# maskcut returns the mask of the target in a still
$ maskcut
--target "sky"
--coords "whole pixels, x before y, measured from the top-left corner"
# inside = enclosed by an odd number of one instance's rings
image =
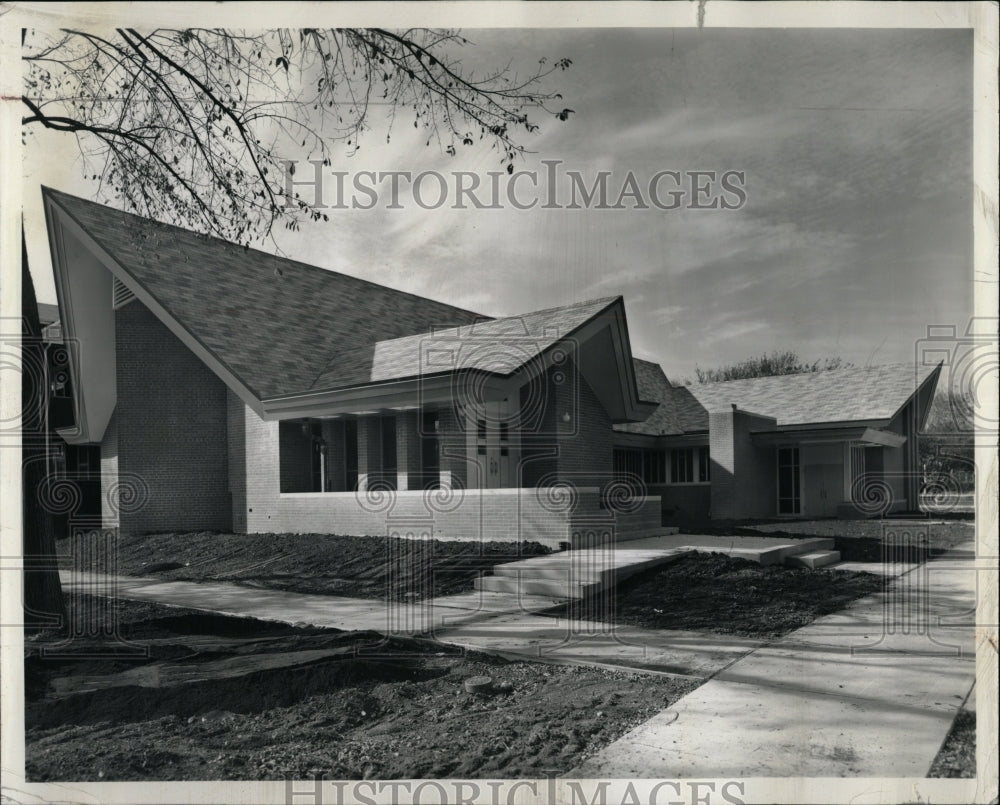
[[[275,233],[284,255],[491,315],[510,315],[619,293],[624,299],[634,355],[659,362],[673,380],[769,351],[791,349],[808,361],[836,355],[857,365],[909,362],[928,325],[954,324],[963,332],[972,312],[972,32],[961,30],[680,29],[525,29],[462,32],[473,42],[455,54],[476,70],[508,64],[525,74],[542,58],[571,58],[573,67],[546,82],[574,111],[566,122],[539,115],[540,132],[524,141],[531,153],[517,168],[543,170],[539,160],[562,160],[562,170],[578,170],[590,182],[599,170],[610,171],[616,189],[630,170],[644,183],[658,171],[742,171],[747,201],[738,209],[425,210],[420,208],[330,211],[330,222]],[[41,133],[28,137],[25,162],[29,255],[40,302],[56,301],[37,191],[41,184],[92,198],[93,186],[81,179],[75,143],[64,135]],[[449,157],[406,121],[397,124],[390,144],[376,127],[354,155],[337,150],[332,170],[491,171],[500,169],[496,153],[474,146]]]

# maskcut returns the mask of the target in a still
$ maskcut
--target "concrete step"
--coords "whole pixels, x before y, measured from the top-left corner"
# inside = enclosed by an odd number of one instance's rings
[[[571,571],[569,562],[565,560],[556,563],[521,565],[517,563],[500,564],[493,567],[492,572],[494,576],[504,577],[567,580],[573,574],[577,581],[597,582],[601,581],[602,573],[597,567],[589,568],[585,565],[578,565]]]
[[[515,593],[521,595],[538,595],[568,599],[579,599],[598,591],[601,586],[599,582],[593,582],[574,584],[566,577],[561,579],[551,578],[535,578],[503,576],[486,576],[475,579],[475,589],[492,592]]]
[[[671,536],[679,533],[679,527],[650,526],[649,528],[627,532],[622,534],[616,534],[614,540],[615,544],[627,545],[629,541],[653,538],[660,536]],[[602,541],[587,538],[571,527],[571,539],[568,546],[572,549],[589,549],[600,545]]]
[[[790,566],[806,567],[811,569],[815,569],[833,564],[840,561],[840,555],[839,551],[814,551],[807,553],[799,554],[790,556],[785,559],[785,563]]]

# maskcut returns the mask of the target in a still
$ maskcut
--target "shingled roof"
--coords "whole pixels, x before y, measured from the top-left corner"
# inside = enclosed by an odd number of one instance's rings
[[[937,367],[915,367],[906,363],[789,375],[693,385],[688,387],[691,393],[707,411],[727,410],[734,404],[741,410],[775,418],[778,427],[812,424],[890,420]]]
[[[692,394],[688,387],[672,385],[659,364],[639,359],[633,359],[639,395],[642,399],[660,403],[656,410],[643,422],[616,425],[614,429],[623,432],[651,435],[675,435],[709,430],[708,413]]]
[[[354,384],[395,380],[453,370],[472,369],[506,375],[538,357],[560,340],[568,336],[599,315],[621,297],[608,297],[497,319],[480,321],[474,324],[377,342],[367,346],[337,352],[312,387],[316,390],[326,390]]]
[[[922,367],[917,371],[912,365],[900,364],[679,386],[672,385],[659,365],[634,358],[637,382],[641,397],[661,404],[645,422],[615,425],[617,431],[656,436],[706,432],[709,426],[708,411],[725,411],[735,405],[742,410],[775,418],[778,427],[890,420],[937,367]]]
[[[433,328],[467,324],[489,317],[351,276],[283,258],[131,214],[44,187],[43,193],[86,232],[129,276],[260,399],[310,390],[319,376],[331,370],[331,356],[369,348],[377,341],[428,332]]]

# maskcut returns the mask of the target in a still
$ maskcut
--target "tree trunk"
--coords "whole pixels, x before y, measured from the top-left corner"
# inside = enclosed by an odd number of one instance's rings
[[[55,566],[55,543],[58,518],[43,506],[38,492],[47,480],[46,444],[56,444],[59,437],[48,429],[47,410],[49,402],[49,392],[45,380],[46,351],[41,339],[41,326],[33,284],[28,266],[28,256],[22,227],[22,471],[23,528],[22,547],[24,560],[23,589],[24,619],[26,632],[65,624],[65,611],[58,570]]]

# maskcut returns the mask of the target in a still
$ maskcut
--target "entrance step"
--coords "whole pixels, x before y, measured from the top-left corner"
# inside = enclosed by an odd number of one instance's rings
[[[585,519],[581,521],[570,521],[571,538],[565,547],[575,550],[586,550],[598,548],[607,543],[608,539],[602,529],[593,529]],[[632,529],[615,533],[614,538],[615,544],[626,544],[630,541],[677,535],[679,527],[657,526],[652,526],[644,529]]]
[[[790,566],[806,567],[810,569],[816,569],[840,562],[840,551],[827,551],[815,551],[786,557],[785,563]]]
[[[530,578],[514,576],[486,576],[475,579],[475,589],[481,591],[511,593],[522,595],[538,595],[564,599],[579,599],[599,591],[603,585],[599,582],[588,582],[574,583],[565,575],[561,578]]]

